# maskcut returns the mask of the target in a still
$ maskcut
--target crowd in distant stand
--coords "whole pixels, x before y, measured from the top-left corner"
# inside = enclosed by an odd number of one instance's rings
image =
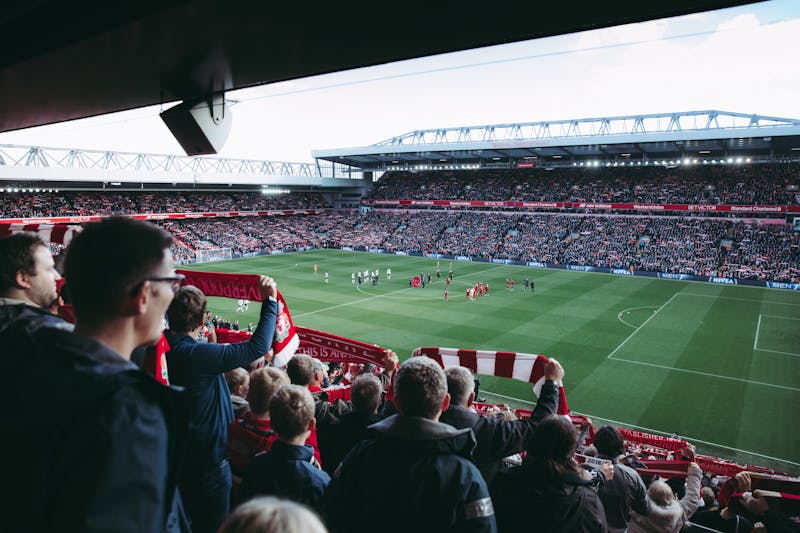
[[[370,199],[450,199],[500,201],[556,201],[636,203],[664,203],[742,205],[800,205],[797,165],[779,164],[740,166],[704,166],[679,168],[651,167],[605,167],[588,169],[522,170],[439,171],[435,172],[391,172],[384,175],[369,194]]]
[[[277,196],[266,196],[257,192],[177,192],[163,191],[135,192],[93,191],[89,192],[28,193],[7,193],[0,195],[0,218],[32,218],[58,216],[76,216],[153,213],[182,213],[187,212],[304,209],[330,208],[330,204],[320,193],[294,193]]]
[[[261,252],[276,249],[292,250],[302,246],[342,246],[378,248],[391,252],[436,253],[477,257],[591,266],[788,282],[800,280],[800,236],[785,225],[751,224],[726,219],[634,216],[530,214],[524,213],[403,211],[374,210],[362,215],[353,212],[302,216],[165,222],[163,226],[176,236],[175,253],[176,258],[190,258],[194,249],[231,246],[235,253]]]

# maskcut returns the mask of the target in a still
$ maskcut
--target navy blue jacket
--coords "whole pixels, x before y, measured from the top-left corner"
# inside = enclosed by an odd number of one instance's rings
[[[262,303],[258,325],[249,341],[236,344],[197,343],[190,335],[166,331],[166,337],[171,349],[166,353],[170,382],[185,388],[185,397],[190,414],[190,449],[188,455],[189,467],[195,471],[203,471],[216,465],[226,458],[227,428],[233,417],[233,407],[224,373],[235,368],[247,365],[268,352],[274,335],[276,320],[277,302],[268,299]]]
[[[247,467],[242,480],[241,494],[244,501],[260,495],[266,495],[282,497],[307,505],[320,511],[323,494],[330,482],[330,476],[318,467],[314,458],[313,447],[307,446],[289,445],[280,440],[276,440],[269,451],[256,455]]]
[[[0,373],[7,377],[0,391],[0,423],[5,435],[0,441],[0,454],[5,460],[3,472],[11,484],[0,504],[4,531],[54,532],[59,531],[102,532],[189,531],[177,488],[178,467],[185,438],[185,413],[178,391],[160,384],[118,354],[96,341],[62,330],[43,327],[32,336],[9,329],[3,333],[3,356],[0,360]]]
[[[345,458],[335,474],[327,495],[325,507],[329,526],[332,531],[354,533],[380,531],[387,533],[457,532],[462,533],[497,532],[491,501],[485,481],[469,457],[476,444],[471,429],[457,430],[449,425],[423,418],[394,415],[370,427],[369,439],[361,441]],[[358,502],[358,512],[353,512],[352,502]]]

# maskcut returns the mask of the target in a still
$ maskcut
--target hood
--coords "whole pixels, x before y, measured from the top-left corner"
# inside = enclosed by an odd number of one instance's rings
[[[650,513],[646,516],[642,516],[632,512],[635,523],[646,531],[663,532],[668,532],[677,531],[680,527],[683,517],[683,510],[678,501],[673,500],[668,506],[664,507],[657,505],[651,501],[650,504]]]
[[[471,429],[457,429],[447,424],[420,417],[405,416],[397,414],[368,427],[370,437],[385,438],[403,442],[404,446],[422,449],[436,453],[453,453],[470,458],[476,444],[475,438]]]

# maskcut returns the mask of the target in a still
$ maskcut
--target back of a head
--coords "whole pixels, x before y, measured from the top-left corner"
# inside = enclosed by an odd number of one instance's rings
[[[121,298],[136,288],[136,283],[151,275],[159,268],[172,242],[172,237],[164,230],[150,223],[121,217],[113,217],[90,224],[71,241],[65,262],[65,276],[68,280],[71,300],[78,323],[83,319],[100,320],[107,316],[116,316]]]
[[[287,362],[286,371],[290,379],[292,384],[304,386],[308,386],[312,381],[314,377],[314,360],[311,356],[304,354],[296,354]]]
[[[46,243],[36,234],[28,232],[20,232],[0,239],[0,296],[7,295],[9,291],[17,287],[16,276],[17,272],[22,271],[32,276],[35,272],[35,262],[34,253],[37,247],[47,247]]]
[[[278,390],[282,387],[291,384],[288,375],[282,370],[272,367],[263,367],[251,373],[248,400],[252,412],[257,415],[266,415],[269,411],[270,401]]]
[[[240,387],[245,385],[249,385],[249,373],[242,368],[238,367],[225,373],[225,379],[229,389],[232,394]]]
[[[192,331],[202,325],[206,311],[207,299],[201,290],[194,286],[189,285],[180,288],[174,297],[167,310],[167,317],[171,331],[179,333],[187,333]]]
[[[547,482],[556,482],[564,471],[575,468],[573,458],[576,449],[578,433],[571,421],[565,417],[557,415],[549,415],[541,422],[532,435],[527,451],[526,464],[534,469],[535,473]]]
[[[661,480],[655,480],[648,488],[647,494],[651,501],[660,507],[667,507],[675,498],[672,488],[665,482]]]
[[[406,416],[413,416],[434,419],[440,414],[443,401],[447,392],[447,384],[445,375],[438,363],[427,357],[422,356],[411,358],[402,364],[397,372],[395,384],[395,401],[401,413]]]
[[[624,452],[624,442],[622,436],[616,428],[609,426],[603,426],[596,431],[593,442],[599,454],[609,457],[617,457]]]
[[[351,401],[355,412],[372,414],[376,412],[380,404],[383,389],[380,380],[372,374],[362,374],[355,379],[351,387]]]
[[[287,385],[282,387],[275,393],[270,402],[269,409],[271,425],[281,439],[292,439],[306,432],[310,421],[314,418],[315,406],[313,398],[306,387],[298,385]]]
[[[475,384],[474,377],[471,371],[464,367],[457,366],[448,368],[445,371],[447,382],[447,388],[451,398],[451,404],[463,407],[467,407],[469,395],[474,391]]]
[[[218,533],[327,533],[326,529],[317,516],[311,511],[302,505],[291,501],[270,497],[259,497],[242,504],[231,513],[219,529]]]

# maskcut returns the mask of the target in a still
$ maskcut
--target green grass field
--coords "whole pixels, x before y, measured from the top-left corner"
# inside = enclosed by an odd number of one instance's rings
[[[435,346],[539,353],[559,359],[566,371],[565,388],[571,410],[591,417],[596,425],[605,423],[670,434],[675,431],[698,446],[699,451],[800,475],[800,294],[787,291],[664,280],[453,261],[455,276],[448,303],[443,299],[444,279],[451,261],[440,260],[442,279],[435,280],[436,259],[325,250],[202,264],[190,267],[210,271],[269,274],[275,278],[297,324],[339,334],[395,350],[404,360],[416,346]],[[482,375],[482,393],[490,401],[526,408],[536,399],[527,383]],[[256,320],[258,304],[251,305],[248,314],[237,313],[235,301],[211,297],[210,310],[243,325]],[[358,269],[382,272],[378,286],[365,283],[359,291],[351,283],[351,273]],[[472,303],[465,301],[464,290],[478,281],[489,282],[491,293]],[[424,288],[409,288],[408,276],[430,271],[434,282]],[[536,280],[535,295],[523,290],[522,281],[527,276]],[[505,290],[505,279],[512,276],[517,282],[514,292]],[[394,273],[390,282],[384,275],[388,266]],[[330,283],[324,284],[324,271],[330,274]]]

